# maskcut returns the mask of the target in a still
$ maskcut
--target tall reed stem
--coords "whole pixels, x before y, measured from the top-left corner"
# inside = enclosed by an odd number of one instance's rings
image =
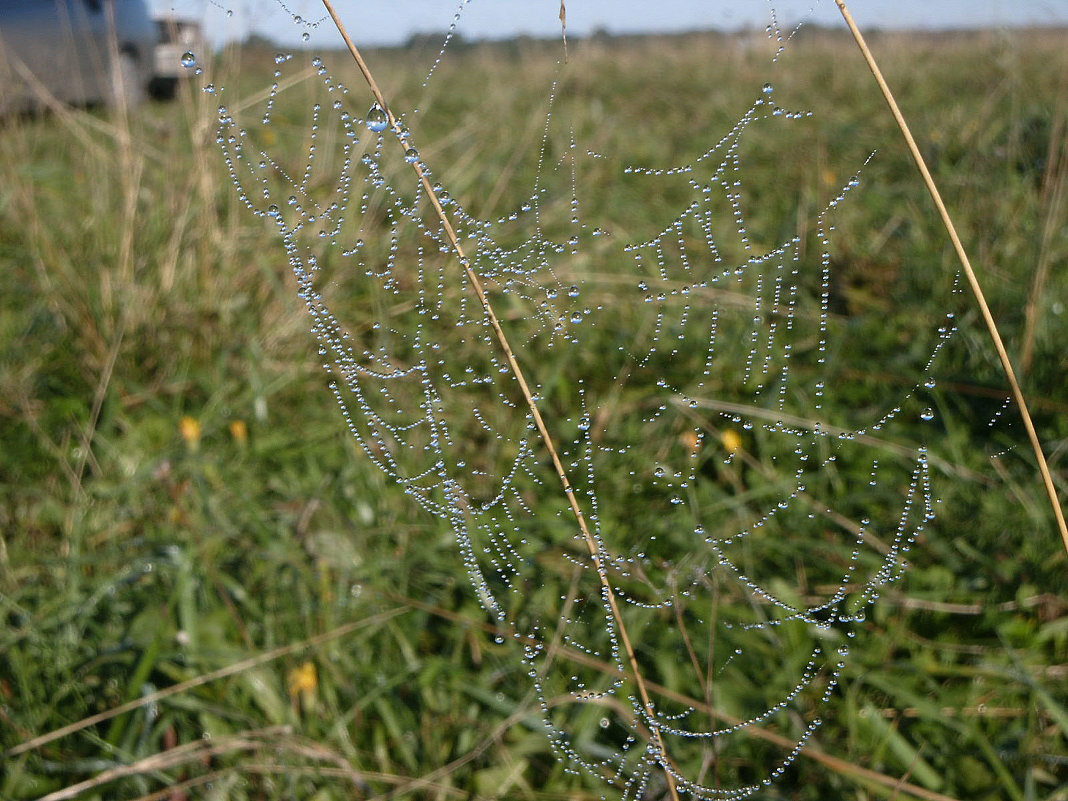
[[[115,718],[121,715],[219,679],[235,675],[287,655],[337,639],[348,634],[405,613],[404,607],[397,607],[360,620],[351,622],[301,641],[276,648],[218,669],[141,696],[130,701],[33,738],[0,753],[1,760],[34,750],[68,735]]]
[[[435,191],[418,159],[412,165],[437,215],[493,330],[534,421],[542,441],[550,457],[589,551],[630,665],[632,676],[649,719],[652,741],[664,771],[671,798],[678,801],[678,794],[672,770],[667,766],[668,758],[659,729],[655,724],[656,715],[611,583],[599,544],[592,534],[549,431],[510,344],[479,278],[475,272]],[[382,92],[330,0],[322,0],[378,104],[386,113],[390,130],[397,134],[398,124]],[[403,148],[408,147],[398,135],[398,144]]]
[[[1045,456],[1012,364],[976,274],[938,189],[906,121],[865,40],[843,0],[834,0],[865,59],[905,139],[911,155],[921,174],[945,227],[969,282],[1006,375],[1034,452],[1065,548],[1068,553],[1068,527]]]

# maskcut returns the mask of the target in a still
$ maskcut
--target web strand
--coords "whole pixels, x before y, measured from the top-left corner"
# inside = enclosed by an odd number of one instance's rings
[[[588,147],[564,110],[570,60],[553,71],[533,176],[513,209],[477,211],[439,181],[409,126],[416,117],[393,108],[329,2],[324,0],[374,98],[362,118],[349,112],[350,94],[318,54],[309,62],[327,100],[310,106],[308,129],[295,153],[273,144],[277,94],[294,55],[278,53],[274,86],[257,110],[260,126],[241,124],[246,109],[219,104],[217,142],[241,201],[279,235],[345,422],[367,461],[452,532],[472,590],[496,627],[512,633],[521,668],[539,698],[549,744],[565,769],[617,787],[627,800],[658,791],[710,799],[751,797],[783,775],[818,730],[871,608],[904,573],[910,550],[935,516],[930,456],[926,443],[882,447],[905,424],[933,419],[921,383],[858,422],[823,420],[836,388],[827,378],[835,335],[831,298],[835,216],[861,192],[869,156],[814,214],[807,231],[770,234],[752,229],[747,144],[757,130],[811,125],[812,112],[792,107],[771,82],[755,87],[748,109],[688,157],[641,161]],[[691,768],[695,749],[761,737],[768,725],[794,732],[786,751],[742,773],[732,787],[698,780]],[[590,170],[612,170],[615,187],[653,199],[643,220],[620,221],[583,190]],[[718,689],[736,675],[767,676],[767,705],[728,721],[713,708]],[[692,702],[660,680],[661,620],[674,621],[693,673],[679,680]],[[552,583],[556,564],[575,579],[556,621],[524,612],[528,594]],[[790,586],[797,564],[784,560],[780,540],[812,537],[803,567],[818,592]],[[796,645],[779,666],[762,662],[759,643],[780,635]],[[540,369],[539,356],[562,351],[568,380],[552,384]],[[953,313],[940,322],[924,373],[956,331]],[[614,347],[593,354],[607,383],[583,365],[585,343],[607,341]],[[725,484],[746,499],[733,516],[722,516]],[[421,88],[444,81],[444,45]],[[599,299],[589,269],[603,270],[612,294]],[[357,312],[346,298],[356,284],[370,301]],[[867,485],[839,487],[839,475],[870,475]],[[586,661],[553,659],[556,642]],[[777,60],[790,42],[775,30]],[[434,106],[420,104],[419,123],[425,126]],[[641,509],[640,525],[619,510]],[[720,587],[730,587],[733,603],[722,604]],[[222,99],[225,89],[209,84],[204,90]]]

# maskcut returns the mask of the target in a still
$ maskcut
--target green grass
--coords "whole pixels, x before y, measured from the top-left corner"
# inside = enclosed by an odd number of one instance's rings
[[[336,639],[183,692],[3,761],[0,798],[33,798],[183,744],[203,743],[184,763],[159,765],[86,791],[80,798],[136,798],[211,774],[189,797],[339,799],[398,792],[403,797],[599,798],[604,789],[566,773],[551,755],[515,642],[499,643],[466,578],[453,535],[376,472],[349,436],[327,387],[291,273],[273,232],[238,205],[213,139],[216,99],[188,88],[178,103],[136,110],[125,147],[122,121],[95,112],[6,121],[0,135],[0,637],[0,747],[6,748],[129,700],[381,612],[399,612]],[[858,640],[815,743],[846,766],[801,759],[763,798],[802,799],[894,797],[847,766],[870,769],[958,799],[1068,798],[1068,606],[1062,598],[1066,563],[1027,444],[1011,410],[989,429],[1006,387],[969,297],[951,294],[954,266],[944,235],[860,57],[844,37],[808,30],[780,66],[712,35],[574,43],[553,113],[572,122],[584,147],[653,164],[703,149],[738,118],[767,79],[791,106],[815,111],[814,124],[753,128],[745,142],[750,232],[760,242],[776,242],[813,217],[874,149],[860,192],[836,214],[829,365],[798,363],[802,383],[823,375],[838,388],[826,420],[862,421],[920,381],[937,322],[954,310],[961,330],[936,366],[938,386],[922,399],[938,410],[937,422],[902,432],[904,444],[930,438],[940,505],[903,582],[878,604]],[[1068,407],[1064,263],[1068,248],[1056,186],[1065,182],[1066,59],[1063,31],[923,37],[879,36],[872,42],[975,260],[1014,359],[1032,348],[1022,379],[1062,495]],[[556,44],[517,43],[458,48],[443,63],[414,135],[437,176],[475,215],[494,216],[519,203],[533,180]],[[621,311],[576,347],[520,351],[547,390],[550,423],[566,430],[577,379],[605,402],[605,430],[625,440],[650,398],[626,389],[614,395],[603,355],[634,320]],[[708,497],[725,530],[742,527],[785,485],[770,459],[776,443],[739,429],[750,463],[722,466],[723,418],[701,409],[709,436]],[[788,634],[770,631],[747,659],[717,675],[717,705],[725,711],[759,709],[775,690],[773,666],[808,658]],[[592,168],[581,177],[586,209],[634,236],[662,217],[678,198],[650,199],[610,169]],[[627,475],[602,475],[603,515],[625,553],[663,514],[654,498],[633,494]],[[753,568],[789,574],[802,593],[819,594],[818,542],[803,537],[761,544]],[[231,51],[210,67],[231,108],[269,83],[273,52]],[[330,259],[338,316],[361,331],[370,317],[404,314]],[[311,97],[327,93],[308,80],[278,98],[274,146],[298,163]],[[680,646],[651,618],[640,639],[651,679],[693,693]],[[829,504],[853,518],[894,508],[893,492],[852,498],[839,487],[868,481],[858,462],[811,482]],[[544,553],[523,613],[553,623],[573,578],[568,562]],[[395,108],[411,105],[424,74],[404,50],[367,54]],[[718,760],[725,785],[782,755],[782,748],[746,739]],[[592,259],[583,275],[584,302],[610,305],[621,280],[610,261]],[[629,459],[649,464],[677,444],[681,428],[668,425]],[[755,614],[739,589],[720,581],[717,612],[730,618]],[[719,401],[747,402],[739,371],[726,366],[713,389]],[[315,666],[315,687],[302,693],[289,683],[307,661]],[[343,54],[330,54],[328,64],[363,99]],[[1037,303],[1030,347],[1025,316],[1033,294]],[[723,363],[740,365],[747,347],[739,342]],[[811,309],[820,286],[814,277],[802,302]],[[1033,287],[1041,263],[1053,265],[1043,286]]]

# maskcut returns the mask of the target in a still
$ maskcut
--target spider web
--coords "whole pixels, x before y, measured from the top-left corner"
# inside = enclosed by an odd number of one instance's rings
[[[510,191],[519,200],[501,213],[456,198],[419,151],[435,146],[413,134],[435,111],[394,108],[399,129],[390,131],[383,111],[340,82],[351,66],[338,53],[280,52],[275,58],[274,82],[262,100],[230,109],[224,87],[202,86],[219,98],[217,144],[242,202],[276,231],[310,316],[330,388],[362,453],[427,513],[448,523],[474,594],[514,649],[540,702],[547,737],[564,768],[615,785],[625,798],[641,798],[671,773],[680,790],[698,798],[743,798],[769,785],[787,769],[816,731],[872,604],[903,574],[909,549],[935,514],[927,447],[886,446],[906,438],[897,429],[934,416],[921,402],[923,385],[848,421],[824,420],[823,408],[843,408],[825,376],[835,341],[830,311],[835,214],[863,191],[865,160],[806,227],[775,238],[749,229],[749,174],[769,166],[746,160],[752,131],[818,124],[811,111],[792,108],[772,83],[754,86],[750,104],[698,151],[651,158],[593,150],[562,107],[570,65],[561,61],[543,98],[533,181]],[[591,556],[484,310],[466,278],[425,188],[411,167],[417,161],[431,181],[532,382],[599,550]],[[719,761],[760,726],[790,733],[794,747],[738,770],[738,782],[726,787],[709,772],[707,754]],[[275,102],[288,81],[310,73],[323,89],[303,120],[281,119]],[[583,190],[593,173],[612,176],[613,191],[647,199],[637,221]],[[635,685],[605,584],[619,601],[654,702],[644,705]],[[461,2],[420,89],[428,97],[465,7]],[[932,336],[926,373],[956,329],[950,313]],[[791,40],[771,15],[769,64],[783,55]],[[730,694],[729,684],[738,674],[767,689],[761,698]],[[727,513],[724,484],[745,495],[746,521]],[[541,619],[531,598],[556,593],[557,618]],[[778,661],[767,660],[770,635],[791,644]],[[325,22],[293,18],[305,41]],[[806,542],[804,564],[798,564],[796,542]]]

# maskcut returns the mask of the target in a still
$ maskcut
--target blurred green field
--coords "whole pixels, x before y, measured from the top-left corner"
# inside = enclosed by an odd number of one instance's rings
[[[564,770],[551,753],[515,642],[501,641],[470,586],[452,533],[377,472],[346,431],[322,369],[295,281],[274,232],[238,203],[215,142],[219,100],[190,80],[175,104],[148,104],[125,120],[99,111],[62,111],[0,124],[0,608],[0,747],[6,750],[88,716],[264,654],[252,665],[26,751],[3,755],[0,799],[37,798],[89,780],[74,797],[89,799],[600,798],[607,790]],[[1068,562],[1014,409],[990,426],[1007,388],[970,296],[953,293],[954,254],[856,47],[842,34],[803,29],[780,64],[765,47],[714,35],[572,41],[569,66],[558,73],[559,44],[522,41],[451,49],[425,98],[420,86],[437,48],[366,53],[394,107],[424,103],[415,133],[423,159],[470,213],[492,218],[522,202],[537,172],[548,85],[560,76],[553,113],[566,118],[584,147],[653,164],[705,149],[735,123],[767,80],[792,106],[814,111],[810,125],[755,127],[746,140],[749,231],[765,242],[806,226],[875,149],[859,194],[836,214],[828,365],[797,363],[840,389],[824,417],[856,424],[921,381],[938,322],[952,310],[960,330],[936,363],[937,386],[923,397],[939,414],[887,448],[930,441],[939,514],[911,553],[909,573],[873,609],[808,751],[835,759],[800,758],[760,799],[1068,799],[1068,604],[1063,591]],[[1053,30],[941,35],[875,35],[871,41],[972,255],[1022,380],[1061,495],[1067,495],[1068,212],[1068,34]],[[612,389],[603,354],[615,348],[611,327],[589,328],[579,350],[526,341],[519,355],[548,387],[550,419],[571,427],[576,410],[564,404],[580,378],[605,401],[602,424],[622,436],[650,399]],[[784,485],[759,434],[732,427],[712,409],[706,413],[710,491],[725,531],[750,525],[760,500]],[[650,201],[609,169],[590,169],[580,184],[588,210],[637,233],[678,200],[668,191]],[[327,96],[306,53],[297,53],[277,100],[271,145],[294,156],[308,146],[308,103]],[[275,65],[273,48],[228,49],[204,67],[235,113],[261,103]],[[336,260],[324,259],[339,316],[357,332],[379,317],[403,314]],[[728,788],[785,753],[780,745],[754,737],[726,754],[699,754]],[[628,476],[601,476],[609,520],[636,530],[655,527],[663,509],[628,491]],[[574,577],[565,560],[544,558],[526,612],[552,623]],[[641,652],[661,683],[689,692],[673,667],[685,657],[652,620],[642,635]],[[737,668],[719,675],[716,701],[726,712],[773,698],[775,688]],[[593,258],[579,275],[586,303],[612,305],[621,279],[610,263]],[[830,496],[865,476],[843,467],[826,481],[824,502],[853,517],[892,501]],[[741,342],[712,387],[720,404],[744,403]],[[792,572],[815,544],[804,536],[775,544],[774,567]],[[752,658],[801,662],[787,636],[769,629]],[[370,102],[342,53],[323,56],[352,89],[354,109]],[[651,463],[680,436],[668,426],[632,456]],[[383,219],[367,236],[367,259],[384,258],[391,244]],[[715,601],[724,616],[749,601],[725,583]],[[796,574],[801,596],[819,594],[818,579]],[[722,465],[731,436],[741,441],[744,458]],[[521,308],[502,301],[505,319],[522,331]],[[818,306],[818,276],[801,305]]]

